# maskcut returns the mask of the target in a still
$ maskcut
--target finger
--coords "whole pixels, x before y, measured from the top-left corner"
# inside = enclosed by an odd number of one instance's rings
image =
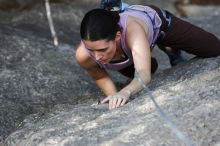
[[[118,99],[115,97],[114,97],[112,102],[112,106],[111,109],[112,109],[116,108],[116,104]]]
[[[109,98],[109,109],[112,109],[113,99],[112,97],[110,100]]]
[[[123,106],[126,102],[128,100],[124,99],[123,100],[120,105],[121,106]]]
[[[102,99],[101,104],[106,103],[108,101],[110,101],[108,100],[112,97],[109,96],[107,97],[103,100]]]
[[[119,107],[123,99],[122,98],[118,98],[116,106],[117,109]]]

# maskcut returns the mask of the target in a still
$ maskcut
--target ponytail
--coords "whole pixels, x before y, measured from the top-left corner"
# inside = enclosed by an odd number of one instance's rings
[[[80,31],[81,39],[83,40],[87,40],[94,41],[101,40],[105,39],[109,41],[110,40],[114,40],[116,35],[117,31],[120,31],[120,27],[118,23],[119,23],[120,18],[119,13],[114,11],[115,12],[105,10],[103,9],[94,9],[86,13],[81,23]]]
[[[101,0],[101,4],[100,5],[101,9],[95,9],[88,12],[85,16],[82,21],[80,30],[81,38],[84,40],[89,40],[94,41],[103,39],[112,40],[114,39],[117,32],[118,31],[120,31],[119,20],[120,22],[120,17],[119,13],[124,11],[129,5],[125,3],[122,2],[122,0]]]

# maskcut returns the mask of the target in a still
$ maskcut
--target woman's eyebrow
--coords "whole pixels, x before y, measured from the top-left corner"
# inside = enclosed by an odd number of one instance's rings
[[[104,50],[109,48],[107,47],[103,48],[93,50],[95,49],[86,48],[90,51],[99,51]]]

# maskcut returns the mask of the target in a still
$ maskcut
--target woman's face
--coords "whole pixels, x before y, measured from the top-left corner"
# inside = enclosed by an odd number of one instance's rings
[[[114,56],[116,52],[116,41],[99,40],[97,41],[83,41],[86,48],[89,50],[96,60],[103,64],[109,63],[111,61]]]
[[[103,64],[106,64],[110,62],[114,57],[116,53],[117,48],[117,44],[120,40],[120,34],[116,34],[116,38],[114,40],[108,41],[104,39],[104,40],[93,41],[85,40],[83,42],[86,48],[89,50],[96,60]]]

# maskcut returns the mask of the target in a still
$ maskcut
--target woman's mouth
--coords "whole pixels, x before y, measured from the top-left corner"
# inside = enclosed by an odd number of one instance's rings
[[[103,64],[107,64],[108,63],[108,59],[102,59],[98,61]]]

